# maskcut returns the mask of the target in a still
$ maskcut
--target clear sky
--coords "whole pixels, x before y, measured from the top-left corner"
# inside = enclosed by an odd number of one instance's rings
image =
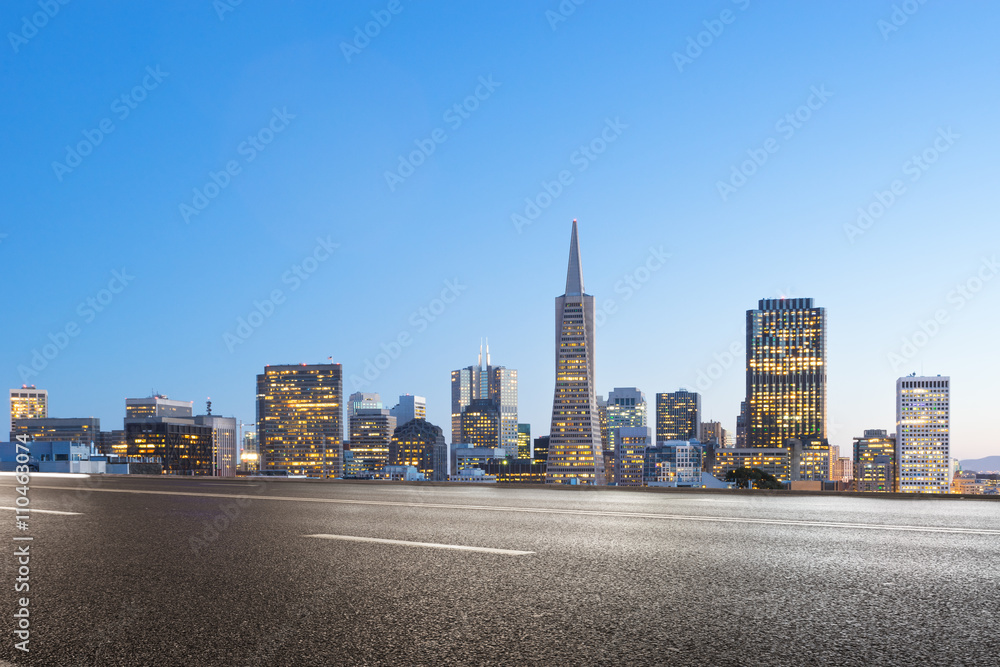
[[[998,325],[997,132],[1000,5],[984,0],[881,2],[525,2],[188,2],[119,4],[70,2],[49,18],[35,1],[15,0],[3,6],[0,246],[4,272],[3,372],[11,388],[29,382],[49,390],[52,417],[100,416],[104,429],[121,428],[125,398],[164,393],[253,423],[255,376],[267,364],[336,361],[345,365],[346,390],[379,391],[390,406],[401,392],[427,396],[430,419],[449,432],[449,372],[475,362],[480,339],[488,336],[494,363],[520,370],[520,416],[536,436],[548,433],[554,378],[554,297],[563,292],[571,219],[578,218],[586,290],[611,308],[597,332],[597,391],[637,385],[652,404],[655,393],[684,387],[702,390],[704,415],[733,430],[744,388],[743,357],[727,364],[727,350],[744,342],[745,312],[764,297],[811,297],[829,312],[829,438],[845,453],[864,428],[893,429],[895,379],[911,372],[952,376],[953,454],[964,459],[1000,453],[995,429]],[[392,360],[376,356],[402,335],[407,343]]]

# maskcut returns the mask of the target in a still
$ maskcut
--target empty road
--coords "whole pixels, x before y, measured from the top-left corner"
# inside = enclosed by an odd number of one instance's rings
[[[252,479],[247,480],[107,477],[74,478],[31,476],[29,531],[15,529],[16,481],[0,476],[0,518],[6,556],[2,557],[4,636],[0,658],[15,664],[53,665],[620,664],[709,665],[995,665],[1000,654],[1000,503],[983,500],[902,500],[828,496],[744,495],[461,485],[443,486]],[[14,537],[30,536],[30,654],[14,649],[17,563]]]

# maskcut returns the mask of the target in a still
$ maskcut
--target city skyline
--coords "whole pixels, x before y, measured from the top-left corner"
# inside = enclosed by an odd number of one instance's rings
[[[893,429],[895,380],[912,372],[953,376],[952,447],[962,458],[995,455],[999,444],[990,423],[991,332],[1000,327],[994,251],[998,243],[989,183],[1000,139],[994,124],[996,54],[984,49],[995,6],[925,7],[897,32],[878,29],[892,7],[732,5],[736,20],[689,64],[676,58],[718,13],[703,7],[584,7],[553,26],[538,7],[475,7],[450,15],[437,8],[405,9],[373,44],[348,60],[341,49],[369,13],[294,7],[275,13],[245,5],[224,16],[114,15],[95,7],[71,10],[124,41],[126,57],[111,59],[95,81],[84,57],[108,48],[73,30],[69,12],[56,18],[11,61],[16,102],[0,114],[18,133],[3,138],[11,159],[2,166],[9,204],[0,251],[12,276],[32,276],[32,288],[8,293],[18,323],[8,332],[4,371],[9,387],[32,384],[50,390],[51,414],[119,420],[121,399],[156,391],[198,402],[210,395],[221,412],[251,423],[255,407],[245,384],[265,363],[344,363],[346,390],[427,396],[430,422],[448,424],[447,371],[470,363],[462,351],[488,335],[496,355],[520,373],[519,421],[545,431],[553,366],[544,332],[550,306],[545,286],[561,280],[551,258],[564,245],[563,223],[578,217],[589,248],[588,285],[598,299],[598,393],[633,385],[650,396],[685,388],[702,394],[704,417],[733,432],[743,390],[744,313],[762,298],[810,297],[829,312],[829,439],[844,449],[867,429]],[[52,170],[106,115],[116,128],[68,174]],[[457,61],[445,47],[419,48],[413,37],[459,26],[464,57]],[[435,149],[391,190],[384,174],[399,172],[418,144]],[[168,46],[192,21],[207,34],[195,49]],[[180,215],[208,185],[221,190],[195,215]],[[517,55],[504,47],[512,34],[523,46]],[[121,119],[122,94],[137,106]],[[763,66],[744,71],[748,51]],[[55,344],[53,358],[34,357]],[[241,171],[226,176],[231,159]],[[440,127],[445,141],[428,139]]]

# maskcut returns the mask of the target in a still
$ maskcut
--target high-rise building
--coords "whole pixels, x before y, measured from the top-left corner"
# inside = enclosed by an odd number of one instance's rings
[[[654,445],[652,429],[645,425],[632,427],[628,426],[622,426],[617,429],[614,456],[614,462],[615,468],[614,481],[617,486],[644,486],[644,479],[645,451]]]
[[[257,430],[261,455],[261,472],[284,471],[294,474],[302,474],[312,477],[340,477],[342,470],[343,406],[343,376],[341,364],[270,365],[265,367],[264,373],[257,376]]]
[[[396,428],[391,439],[389,459],[392,465],[413,466],[429,481],[447,481],[448,455],[448,448],[441,428],[421,418],[410,420]]]
[[[239,455],[238,425],[236,419],[212,414],[211,401],[208,400],[205,415],[198,415],[193,418],[195,424],[212,428],[212,446],[215,475],[225,477],[235,476],[240,462]]]
[[[896,434],[888,435],[885,430],[873,429],[865,429],[863,437],[855,437],[853,447],[854,481],[854,490],[861,492],[892,492],[897,489],[896,460]]]
[[[941,494],[949,492],[952,478],[949,431],[950,421],[950,378],[941,376],[929,377],[919,377],[914,375],[898,379],[896,385],[897,467],[899,491],[906,493],[926,493]]]
[[[126,398],[126,419],[138,419],[150,417],[193,417],[193,402],[172,400],[162,395],[157,394],[146,398]]]
[[[451,372],[452,394],[452,443],[461,442],[461,412],[474,401],[488,399],[495,401],[501,420],[500,428],[502,445],[510,457],[517,457],[517,427],[518,387],[516,370],[492,365],[487,341],[485,352],[485,356],[481,345],[477,365],[456,370]]]
[[[96,446],[100,437],[100,418],[20,418],[13,421],[11,436],[11,442],[19,436],[27,436],[36,441],[43,442],[52,442],[67,441],[90,446]]]
[[[96,444],[98,452],[103,455],[120,456],[127,456],[127,441],[124,430],[99,431]]]
[[[656,438],[658,442],[700,439],[701,411],[701,399],[700,394],[682,389],[675,392],[656,394]]]
[[[556,298],[555,363],[556,373],[546,481],[550,483],[571,484],[604,485],[606,478],[595,389],[595,298],[585,293],[578,238],[577,223],[574,219],[572,228],[565,294]]]
[[[13,432],[15,419],[42,419],[48,417],[48,390],[38,389],[33,385],[22,385],[21,389],[10,389],[10,407],[11,431]],[[12,442],[15,438],[15,434],[10,436]]]
[[[739,416],[737,416],[736,427],[735,447],[740,448],[747,448],[747,416],[746,401],[741,401]]]
[[[490,399],[476,399],[463,409],[461,416],[461,431],[460,442],[476,448],[498,448],[503,446],[501,430],[501,416],[496,402]]]
[[[360,470],[377,475],[389,462],[389,451],[392,437],[399,424],[396,418],[387,409],[363,408],[355,411],[349,421],[349,448],[352,453],[354,465]]]
[[[643,477],[644,485],[701,486],[703,462],[703,448],[697,440],[659,441],[655,447],[646,448]]]
[[[611,438],[609,433],[608,412],[607,413],[608,402],[602,396],[598,394],[596,398],[598,409],[602,448],[603,451],[610,451],[612,446]]]
[[[390,414],[396,418],[397,427],[402,426],[415,419],[422,419],[426,420],[426,401],[425,397],[407,394],[399,396],[399,402],[390,410]]]
[[[609,393],[606,406],[608,444],[604,445],[602,436],[602,446],[607,451],[616,451],[616,438],[618,430],[623,427],[630,428],[643,427],[647,426],[647,406],[644,394],[635,387],[615,388]]]
[[[827,391],[827,322],[825,308],[814,307],[812,298],[761,299],[757,310],[747,310],[746,430],[748,447],[779,447],[788,439],[806,440],[826,437]]]
[[[350,395],[347,402],[347,417],[349,422],[350,417],[354,416],[359,409],[383,409],[383,404],[379,393],[355,392]]]
[[[518,449],[517,458],[530,460],[534,458],[531,437],[530,424],[524,424],[518,423]]]
[[[193,402],[173,401],[161,396],[154,396],[147,399],[126,399],[126,415],[124,422],[126,445],[126,456],[133,458],[138,457],[148,462],[153,458],[160,463],[165,474],[185,475],[212,475],[214,471],[213,450],[213,431],[211,426],[197,424],[191,414]]]

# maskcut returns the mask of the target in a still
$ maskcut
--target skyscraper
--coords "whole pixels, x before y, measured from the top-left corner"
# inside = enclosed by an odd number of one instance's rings
[[[628,387],[624,388],[615,388],[609,393],[606,406],[608,443],[604,444],[604,438],[602,433],[602,446],[608,451],[615,451],[618,432],[621,428],[634,428],[647,426],[647,405],[644,394],[635,387]]]
[[[892,492],[896,490],[896,439],[895,434],[889,436],[885,430],[869,429],[864,431],[863,438],[854,438],[853,453],[854,475],[854,490],[861,492]]]
[[[238,425],[236,418],[213,415],[211,411],[211,401],[209,400],[206,407],[206,414],[193,417],[195,423],[201,426],[209,426],[212,430],[212,447],[214,462],[214,474],[225,477],[235,476],[239,461]]]
[[[511,457],[517,457],[517,410],[518,402],[517,371],[503,366],[492,366],[487,342],[485,352],[485,357],[481,346],[477,365],[453,371],[451,375],[452,389],[452,443],[462,442],[461,427],[461,417],[463,410],[475,400],[490,399],[494,401],[500,416],[501,445]]]
[[[153,458],[161,461],[164,473],[186,475],[212,475],[215,469],[213,458],[213,427],[197,423],[192,414],[194,402],[172,400],[160,394],[144,398],[127,398],[124,425],[127,457]]]
[[[463,409],[461,416],[461,431],[460,442],[474,447],[495,449],[502,447],[501,416],[495,400],[490,399],[476,399]],[[516,458],[516,448],[514,454]]]
[[[14,421],[18,419],[39,419],[48,417],[48,401],[47,390],[37,388],[33,385],[22,385],[21,389],[10,389],[10,407],[11,431],[14,431]],[[11,441],[15,436],[11,434]]]
[[[406,394],[399,397],[399,402],[390,410],[390,414],[396,418],[397,427],[402,426],[415,419],[426,419],[426,401],[425,397]]]
[[[382,409],[383,406],[380,394],[376,393],[362,392],[355,392],[349,396],[347,404],[347,417],[349,422],[350,417],[354,416],[359,409]]]
[[[809,440],[826,437],[827,390],[826,313],[824,308],[814,307],[812,298],[761,299],[757,310],[747,310],[746,433],[747,447],[780,447],[789,439]]]
[[[262,472],[286,470],[290,473],[318,477],[337,477],[341,475],[343,426],[343,377],[341,364],[266,365],[264,373],[257,376],[257,424]]]
[[[518,450],[517,459],[533,459],[533,450],[531,436],[530,424],[518,423]]]
[[[349,420],[349,446],[354,462],[359,470],[374,474],[382,470],[389,460],[391,438],[399,425],[397,419],[386,409],[362,408],[356,410]]]
[[[675,392],[656,394],[656,442],[679,441],[687,441],[693,439],[700,439],[701,411],[700,394],[682,389]]]
[[[572,227],[565,293],[555,299],[555,359],[556,373],[546,483],[604,485],[606,480],[601,442],[600,423],[595,390],[595,306],[594,297],[585,293],[580,255],[576,219]]]
[[[896,453],[899,492],[940,494],[949,493],[952,478],[949,434],[950,418],[950,378],[941,376],[931,377],[918,377],[914,375],[897,379],[896,419],[898,444]]]

